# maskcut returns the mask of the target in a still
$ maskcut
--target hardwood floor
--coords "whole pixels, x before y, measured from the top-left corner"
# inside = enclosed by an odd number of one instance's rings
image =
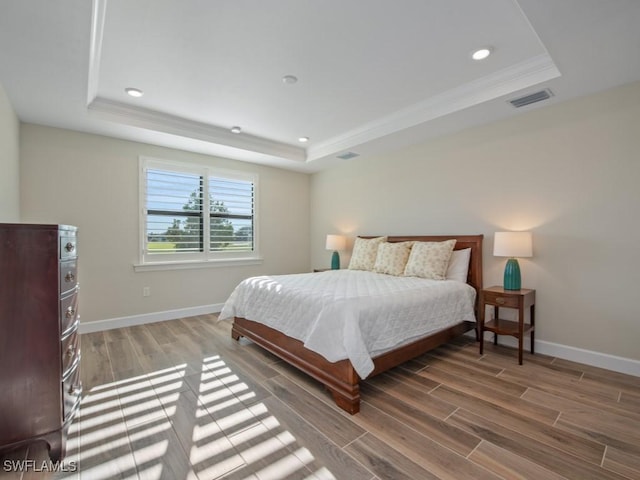
[[[473,339],[462,338],[363,383],[361,412],[353,417],[338,409],[322,386],[248,341],[234,342],[230,337],[230,325],[210,315],[82,335],[82,376],[84,392],[79,418],[73,423],[66,464],[76,461],[80,471],[48,475],[53,478],[230,479],[332,478],[353,480],[384,479],[640,479],[640,378],[540,355],[525,355],[523,367],[517,365],[517,351],[487,343],[482,358]],[[3,458],[46,458],[41,447],[31,446],[28,451],[11,452]],[[48,478],[46,473],[0,471],[0,479]]]

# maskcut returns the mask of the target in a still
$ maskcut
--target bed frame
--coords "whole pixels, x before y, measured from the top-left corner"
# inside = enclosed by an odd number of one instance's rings
[[[280,332],[257,322],[235,316],[231,333],[232,338],[238,341],[241,336],[247,338],[324,384],[331,393],[337,405],[350,414],[358,413],[360,408],[359,377],[348,359],[332,363],[320,355],[304,347],[303,343]],[[468,331],[475,329],[478,340],[477,322],[463,321],[462,322],[416,341],[385,353],[373,359],[374,369],[370,376],[383,372],[435,348]],[[440,241],[457,239],[455,250],[471,248],[471,255],[467,283],[476,289],[476,319],[479,294],[482,287],[482,249],[483,235],[458,236],[454,235],[440,235],[438,236],[388,236],[387,241],[392,242],[415,241]]]

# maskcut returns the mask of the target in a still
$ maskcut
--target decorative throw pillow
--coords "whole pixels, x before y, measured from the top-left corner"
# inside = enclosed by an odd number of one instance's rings
[[[456,240],[454,239],[441,242],[417,242],[413,245],[404,273],[405,276],[412,276],[438,280],[444,280],[449,262]]]
[[[464,283],[468,282],[467,281],[471,252],[471,248],[465,248],[467,249],[455,250],[452,252],[446,274],[446,280],[455,280]]]
[[[393,243],[383,242],[378,245],[377,255],[373,270],[374,272],[399,276],[403,274],[411,249],[413,242],[403,242]]]
[[[378,245],[381,243],[386,241],[386,237],[379,237],[368,239],[357,237],[355,241],[348,269],[357,270],[363,270],[372,271],[376,260]]]

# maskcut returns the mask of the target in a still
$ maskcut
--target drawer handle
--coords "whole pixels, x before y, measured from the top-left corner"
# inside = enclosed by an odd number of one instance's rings
[[[65,246],[65,250],[68,252],[73,252],[75,249],[75,244],[71,242],[68,242]]]
[[[73,356],[75,352],[75,347],[74,345],[70,345],[67,350],[66,354],[69,358],[73,357]]]
[[[68,319],[72,318],[75,314],[76,313],[74,308],[70,306],[70,307],[67,308],[65,315]]]
[[[75,280],[75,276],[72,272],[68,272],[65,276],[65,281],[68,282],[72,282]]]
[[[506,299],[501,297],[497,297],[496,299],[496,303],[500,304],[504,304],[506,301]]]
[[[82,382],[79,382],[79,383],[75,385],[71,385],[68,391],[69,394],[76,396],[80,395],[82,392]]]

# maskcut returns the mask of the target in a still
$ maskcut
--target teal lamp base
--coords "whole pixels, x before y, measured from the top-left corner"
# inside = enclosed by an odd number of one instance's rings
[[[340,260],[339,253],[336,251],[334,251],[332,256],[331,265],[331,269],[334,270],[340,269]]]
[[[504,270],[503,288],[506,290],[521,290],[521,275],[519,266],[518,261],[514,258],[509,258],[506,264],[505,271]]]

